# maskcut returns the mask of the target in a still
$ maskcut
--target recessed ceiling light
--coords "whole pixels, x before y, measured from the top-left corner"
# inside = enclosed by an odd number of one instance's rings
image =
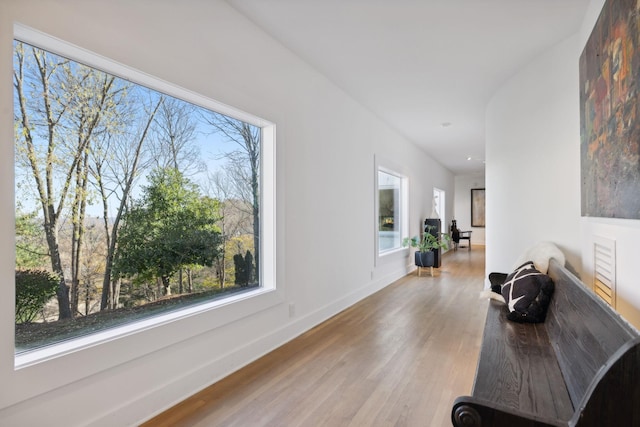
[[[485,164],[485,160],[480,158],[476,158],[472,156],[468,156],[466,159],[468,160],[466,161],[472,161],[483,162],[481,163]]]

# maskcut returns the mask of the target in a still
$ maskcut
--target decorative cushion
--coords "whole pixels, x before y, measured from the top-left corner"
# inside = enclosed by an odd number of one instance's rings
[[[535,323],[544,322],[549,304],[554,290],[554,284],[551,278],[547,275],[542,273],[536,269],[533,261],[528,261],[520,266],[513,272],[507,276],[504,282],[501,286],[501,293],[506,303],[509,310],[508,319],[513,321],[520,322]]]

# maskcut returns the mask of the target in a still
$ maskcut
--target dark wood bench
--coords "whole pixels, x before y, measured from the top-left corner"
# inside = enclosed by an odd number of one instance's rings
[[[573,426],[577,427],[640,426],[640,337],[638,332],[558,262],[552,258],[548,273],[555,282],[555,291],[544,324],[518,324],[506,319],[507,309],[504,304],[491,300],[489,306],[472,394],[456,398],[452,410],[452,422],[455,427],[503,427]]]

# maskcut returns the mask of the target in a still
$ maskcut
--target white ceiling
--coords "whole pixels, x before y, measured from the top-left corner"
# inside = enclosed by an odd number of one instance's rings
[[[322,73],[351,96],[411,141],[417,144],[456,175],[484,172],[484,114],[486,105],[496,90],[521,67],[545,50],[579,30],[589,0],[226,0],[234,7],[281,43]]]

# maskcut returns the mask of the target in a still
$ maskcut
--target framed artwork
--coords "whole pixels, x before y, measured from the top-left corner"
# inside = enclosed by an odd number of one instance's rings
[[[485,227],[485,189],[484,188],[480,189],[471,189],[471,227]]]
[[[640,219],[640,65],[640,29],[640,3],[635,0],[607,0],[580,57],[579,64],[580,80],[581,146],[581,216],[617,218]]]

